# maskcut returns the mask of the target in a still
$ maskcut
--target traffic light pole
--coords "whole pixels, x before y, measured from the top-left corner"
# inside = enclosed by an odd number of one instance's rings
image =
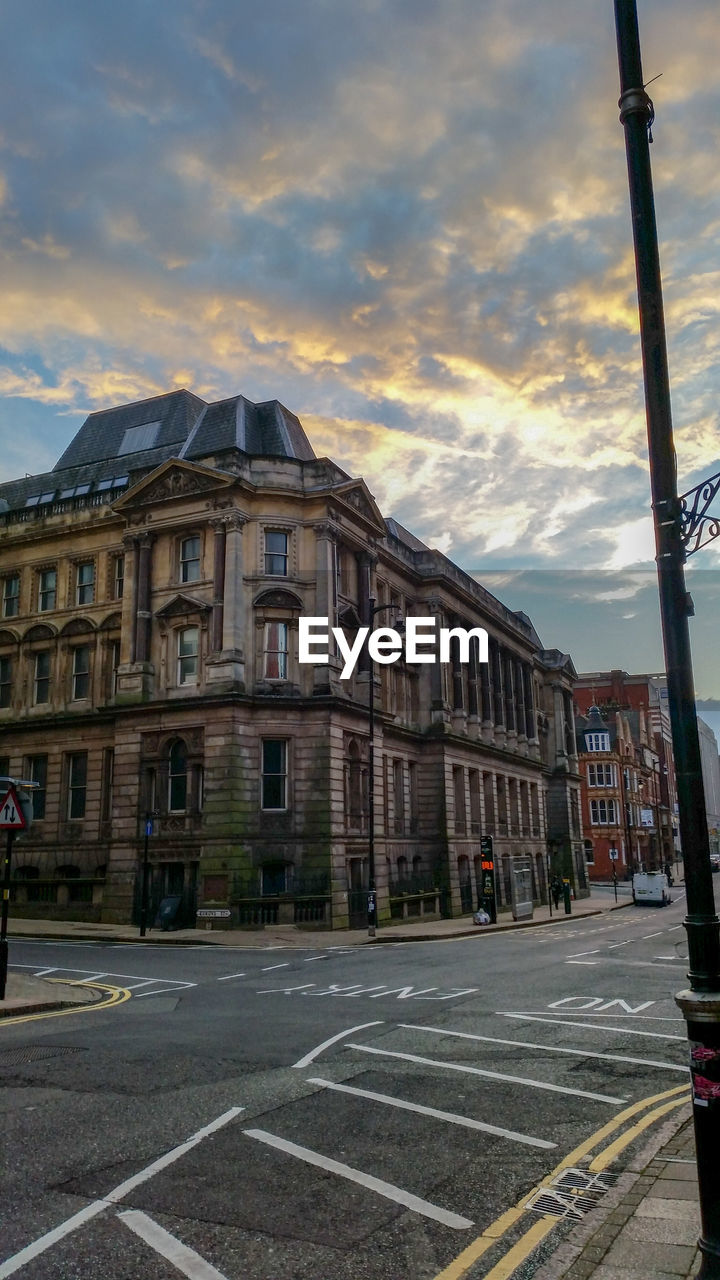
[[[643,83],[637,16],[636,0],[614,0],[620,79],[620,118],[625,134],[635,254],[660,607],[678,795],[679,822],[685,869],[690,988],[675,997],[687,1022],[700,1198],[702,1262],[698,1280],[720,1280],[720,1097],[715,1096],[720,1078],[720,925],[715,913],[688,622],[693,609],[685,584],[686,545],[693,536],[697,550],[704,517],[696,507],[688,517],[688,496],[678,497],[660,269],[649,151],[654,110]]]

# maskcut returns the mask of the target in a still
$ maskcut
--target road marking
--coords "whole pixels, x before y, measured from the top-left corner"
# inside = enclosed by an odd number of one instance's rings
[[[190,1280],[227,1280],[222,1274],[193,1250],[186,1246],[139,1210],[127,1210],[119,1214],[118,1218],[146,1243],[169,1262]]]
[[[583,956],[595,954],[599,954],[599,949],[594,949],[594,950],[579,952],[581,953],[573,953],[567,958],[571,958]]]
[[[643,935],[641,940],[647,940],[657,936],[662,936],[663,931],[658,931],[647,935]]]
[[[599,1052],[593,1053],[583,1049],[576,1049],[543,1044],[498,1038],[417,1025],[409,1024],[399,1024],[402,1028],[448,1036],[516,1047],[536,1049],[544,1053],[551,1052],[582,1057],[586,1059],[599,1059],[639,1065],[645,1065],[688,1073],[690,1068],[684,1065],[672,1064],[663,1061],[642,1059],[621,1055],[610,1054]]]
[[[336,1091],[378,1102],[464,1127],[484,1132],[534,1147],[546,1149],[555,1149],[557,1144],[452,1113],[410,1102],[387,1095],[328,1081],[321,1078],[309,1078],[309,1082]]]
[[[50,967],[36,972],[33,976],[41,977],[46,975],[57,971],[57,967]],[[13,967],[21,967],[32,968],[32,966],[10,966]]]
[[[276,965],[265,967],[260,972],[267,972],[279,969],[285,967],[289,967],[290,962],[283,962]]]
[[[556,1177],[566,1169],[577,1164],[602,1141],[616,1131],[630,1119],[653,1104],[665,1099],[687,1094],[687,1086],[679,1086],[635,1103],[619,1114],[572,1151],[529,1192],[524,1194],[514,1207],[506,1211],[487,1227],[483,1233],[464,1250],[440,1273],[436,1276],[434,1280],[460,1280],[477,1260],[500,1240],[524,1215],[526,1203],[552,1184]],[[517,1268],[523,1257],[528,1255],[538,1242],[538,1233],[544,1223],[546,1228],[542,1235],[547,1235],[553,1225],[557,1224],[558,1218],[548,1216],[533,1224],[532,1228],[513,1247],[513,1269]],[[495,1270],[486,1275],[485,1280],[498,1280],[502,1272]],[[686,1101],[684,1097],[679,1099],[677,1106]],[[504,1258],[496,1266],[501,1267]],[[523,1240],[527,1246],[522,1250]],[[658,1118],[655,1111],[652,1118]]]
[[[525,1086],[558,1093],[568,1096],[575,1096],[611,1104],[619,1104],[628,1100],[624,1098],[598,1094],[574,1089],[507,1074],[494,1072],[484,1069],[432,1059],[414,1055],[351,1043],[346,1047],[374,1055],[394,1058],[440,1069],[476,1075],[505,1082],[520,1084]]]
[[[307,983],[285,988],[277,988],[265,989],[257,991],[257,994],[270,994],[281,993],[287,995],[291,994],[294,991],[302,991],[316,986],[316,983]]]
[[[323,1042],[291,1066],[300,1069],[304,1068],[309,1064],[324,1051],[347,1036],[368,1028],[374,1026],[383,1025],[382,1021],[373,1021],[358,1025],[338,1033]]]
[[[471,1220],[439,1207],[399,1187],[318,1153],[260,1129],[242,1130],[245,1135],[283,1152],[362,1186],[417,1213],[454,1229],[466,1229],[474,1225]]]
[[[54,1009],[32,1014],[21,1014],[17,1016],[0,1018],[0,1027],[4,1027],[37,1020],[76,1015],[80,1013],[101,1011],[131,999],[131,992],[124,988],[119,988],[104,984],[95,984],[97,988],[110,993],[107,999],[94,1003],[72,1005],[70,1008]],[[66,984],[82,986],[87,984],[80,982]],[[56,978],[49,981],[61,981]]]
[[[591,966],[596,966],[598,962],[594,961],[568,960],[565,963],[577,965]]]
[[[307,963],[319,960],[328,960],[330,957],[326,954],[321,955],[309,957],[304,958],[304,962]]]
[[[222,976],[217,979],[219,981],[224,981],[229,980],[235,978],[240,978],[246,975],[243,973],[236,973]]]
[[[26,1247],[0,1265],[0,1280],[4,1280],[50,1248],[56,1243],[123,1198],[137,1187],[184,1155],[206,1137],[214,1133],[235,1118],[245,1108],[233,1107],[206,1126],[197,1131],[191,1138],[165,1154],[113,1189],[103,1198],[96,1200]]]
[[[598,1029],[630,1035],[682,1041],[686,1042],[687,1036],[677,1036],[670,1033],[659,1033],[634,1029],[626,1027],[608,1026],[604,1024],[582,1023],[573,1021],[528,1014],[516,1013],[504,1013],[500,1016],[518,1019],[524,1019],[556,1025],[561,1025],[586,1028],[592,1027]]]

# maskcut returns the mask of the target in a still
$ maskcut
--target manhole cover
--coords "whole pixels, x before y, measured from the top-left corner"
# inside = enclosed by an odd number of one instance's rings
[[[528,1201],[526,1208],[542,1214],[577,1221],[598,1204],[604,1195],[616,1183],[617,1175],[604,1172],[595,1175],[580,1169],[572,1168],[563,1171],[555,1178],[550,1186],[544,1188]]]
[[[66,1056],[83,1052],[81,1048],[58,1046],[26,1046],[0,1051],[0,1068],[19,1066],[60,1056]]]

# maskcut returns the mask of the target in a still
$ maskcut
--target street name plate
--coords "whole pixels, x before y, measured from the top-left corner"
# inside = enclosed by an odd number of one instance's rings
[[[230,918],[231,914],[231,910],[228,908],[203,908],[197,910],[196,914],[197,918],[209,919],[214,918]]]

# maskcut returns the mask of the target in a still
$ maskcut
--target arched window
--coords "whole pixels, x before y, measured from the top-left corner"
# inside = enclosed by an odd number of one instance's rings
[[[168,786],[168,811],[173,812],[185,812],[187,807],[188,785],[188,772],[186,748],[184,743],[178,739],[172,743],[169,753]]]

